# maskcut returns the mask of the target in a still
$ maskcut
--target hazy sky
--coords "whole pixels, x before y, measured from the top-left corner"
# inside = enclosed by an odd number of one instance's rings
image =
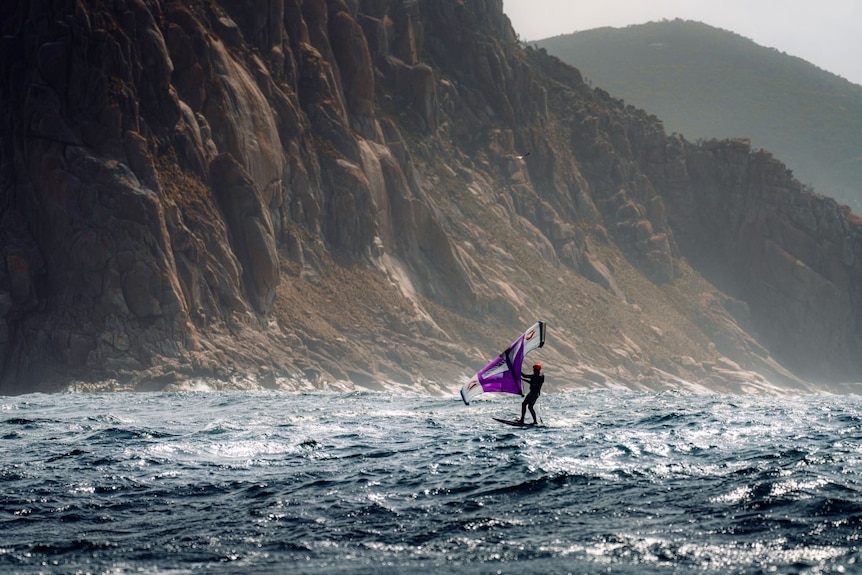
[[[623,27],[657,20],[678,18],[697,21],[737,33],[759,44],[799,57],[862,86],[862,0],[719,0],[503,0],[504,11],[522,40],[535,40],[604,26]]]

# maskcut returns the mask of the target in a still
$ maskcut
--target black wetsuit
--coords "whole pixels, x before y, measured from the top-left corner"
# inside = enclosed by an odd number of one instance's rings
[[[528,407],[533,419],[535,425],[538,421],[534,406],[540,395],[542,386],[544,382],[544,375],[535,371],[531,375],[522,374],[521,376],[523,381],[530,383],[530,390],[522,403],[520,422],[524,423],[525,414]]]
[[[544,375],[540,373],[534,373],[529,375],[522,375],[522,379],[529,382],[530,386],[530,390],[525,399],[526,405],[530,406],[534,405],[538,398],[539,398],[544,381]]]

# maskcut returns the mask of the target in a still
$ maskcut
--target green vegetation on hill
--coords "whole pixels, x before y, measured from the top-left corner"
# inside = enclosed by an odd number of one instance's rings
[[[588,82],[662,119],[668,132],[679,132],[690,140],[702,138],[750,138],[753,147],[767,149],[790,168],[801,182],[862,212],[862,87],[821,69],[801,59],[755,43],[739,35],[693,21],[675,20],[656,22],[619,29],[603,28],[531,42],[581,70]]]

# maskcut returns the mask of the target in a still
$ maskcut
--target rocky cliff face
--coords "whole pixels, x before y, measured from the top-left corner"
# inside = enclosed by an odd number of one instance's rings
[[[557,386],[615,385],[753,390],[812,387],[803,378],[829,383],[859,380],[862,374],[861,223],[850,211],[801,187],[777,160],[740,142],[709,142],[699,146],[665,133],[660,121],[586,86],[575,69],[518,44],[499,0],[260,0],[250,1],[38,0],[3,4],[0,58],[0,248],[0,393],[101,383],[102,387],[156,389],[198,377],[227,385],[293,388],[377,386],[382,382],[421,384],[430,392],[449,392],[536,317],[550,322],[549,343],[542,352]]]

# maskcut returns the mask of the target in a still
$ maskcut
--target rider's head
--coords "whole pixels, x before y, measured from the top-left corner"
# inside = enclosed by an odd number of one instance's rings
[[[541,364],[536,363],[536,364],[533,365],[533,369],[535,373],[539,373],[540,372],[542,368]]]

